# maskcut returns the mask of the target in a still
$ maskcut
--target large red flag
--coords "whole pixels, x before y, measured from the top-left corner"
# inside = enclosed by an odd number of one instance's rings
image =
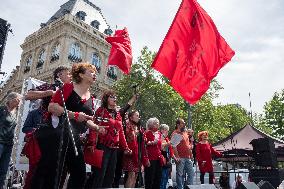
[[[114,36],[105,38],[107,39],[105,40],[110,43],[112,46],[109,57],[108,64],[111,65],[115,65],[121,69],[125,74],[129,74],[131,68],[132,60],[132,53],[131,44],[128,32],[126,28],[122,29],[124,30],[116,30]]]
[[[234,56],[234,52],[219,33],[214,23],[208,14],[201,7],[196,0],[183,0],[171,26],[162,44],[152,65],[152,67],[161,73],[170,80],[170,85],[188,102],[192,104],[196,103],[208,89],[210,85],[210,81],[215,77],[220,69]]]

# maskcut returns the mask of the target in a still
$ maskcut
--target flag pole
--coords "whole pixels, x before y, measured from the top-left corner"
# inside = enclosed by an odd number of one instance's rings
[[[192,124],[191,110],[192,105],[191,107],[190,103],[186,103],[188,104],[188,127],[189,129],[193,129]]]
[[[252,108],[251,95],[250,91],[248,95],[249,95],[249,99],[250,113],[251,121],[253,122]],[[253,124],[253,123],[252,122],[252,124]]]
[[[146,72],[146,76],[145,77],[140,85],[140,86],[136,92],[138,92],[135,94],[139,95],[144,91],[142,90],[143,88],[146,83],[146,82],[150,75],[151,70],[151,66]]]

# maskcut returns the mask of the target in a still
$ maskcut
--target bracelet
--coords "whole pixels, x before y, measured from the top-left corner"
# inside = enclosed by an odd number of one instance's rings
[[[75,121],[78,121],[79,113],[80,112],[74,112],[74,117]]]

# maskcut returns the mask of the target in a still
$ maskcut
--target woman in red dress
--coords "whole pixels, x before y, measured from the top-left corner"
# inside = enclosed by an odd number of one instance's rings
[[[222,155],[222,154],[216,151],[208,141],[208,132],[206,131],[201,131],[203,132],[199,132],[198,135],[199,143],[197,143],[196,148],[196,159],[197,159],[200,172],[200,178],[201,184],[204,184],[204,176],[207,171],[209,174],[209,184],[213,184],[214,175],[213,170],[212,159],[212,155],[219,157],[223,156]]]
[[[128,176],[125,184],[125,188],[134,188],[135,186],[137,176],[139,171],[138,154],[138,145],[137,136],[139,132],[137,124],[139,124],[139,119],[140,119],[138,111],[133,111],[128,114],[129,120],[126,125],[126,134],[125,132],[126,139],[128,146],[132,152],[132,154],[124,154],[123,159],[123,170],[128,172]]]

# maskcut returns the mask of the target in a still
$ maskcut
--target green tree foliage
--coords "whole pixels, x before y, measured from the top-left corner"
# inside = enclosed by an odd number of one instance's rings
[[[275,92],[271,100],[266,103],[264,107],[264,118],[262,121],[266,126],[271,128],[272,130],[272,134],[276,137],[283,139],[284,139],[284,89],[280,92]]]
[[[126,104],[127,102],[134,93],[133,85],[138,84],[138,91],[141,90],[139,98],[134,109],[138,109],[141,115],[142,119],[142,123],[146,124],[145,123],[148,119],[152,117],[156,117],[163,123],[168,124],[173,131],[175,121],[178,116],[187,117],[183,109],[186,109],[185,104],[183,100],[169,85],[165,84],[165,80],[150,67],[151,64],[155,55],[154,52],[149,51],[147,47],[144,47],[141,52],[141,56],[139,57],[137,62],[133,64],[131,72],[129,75],[125,75],[115,86],[115,90],[117,91],[119,99],[119,104]]]
[[[136,63],[132,65],[131,73],[129,75],[125,75],[120,81],[116,83],[114,87],[118,94],[119,102],[120,105],[126,104],[134,93],[134,89],[131,87],[135,84],[139,84],[138,91],[142,92],[134,109],[138,109],[141,115],[143,125],[151,117],[157,117],[161,122],[169,125],[172,131],[175,126],[175,120],[180,117],[188,121],[188,105],[172,88],[168,83],[167,79],[159,74],[150,67],[155,56],[154,52],[149,51],[147,47],[144,47],[141,52],[141,55]],[[191,111],[192,126],[196,134],[200,131],[204,130],[208,130],[210,134],[210,138],[212,142],[216,142],[222,138],[226,137],[232,132],[250,123],[249,117],[244,109],[237,105],[214,105],[213,100],[218,97],[220,90],[224,88],[215,80],[213,80],[208,91],[196,105],[190,107]]]
[[[192,109],[192,125],[197,134],[199,131],[207,130],[209,133],[211,142],[216,142],[228,136],[232,133],[240,129],[246,125],[251,123],[251,120],[247,113],[247,111],[238,104],[234,104],[220,105],[214,106],[212,102],[213,101],[212,96],[205,95]],[[218,96],[218,93],[213,95]],[[217,82],[216,80],[212,82]],[[212,83],[211,86],[212,88]]]
[[[253,113],[253,122],[255,127],[262,131],[266,133],[266,134],[273,135],[273,129],[266,123],[265,118],[263,114],[259,114],[255,113],[254,115]]]

